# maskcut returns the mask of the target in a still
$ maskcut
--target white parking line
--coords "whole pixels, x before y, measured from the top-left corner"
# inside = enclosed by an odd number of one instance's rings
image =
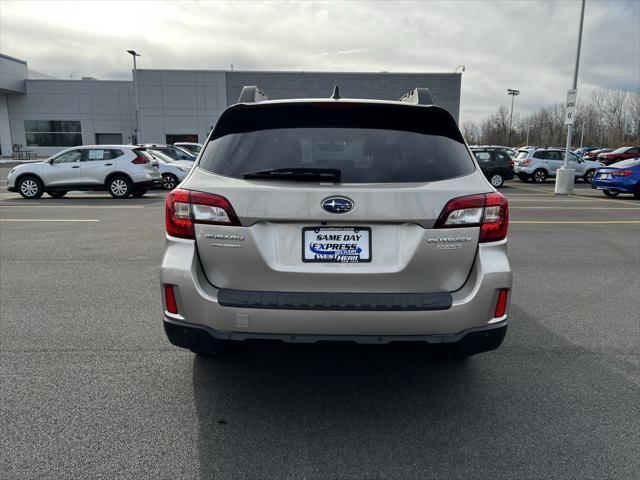
[[[520,209],[538,209],[543,210],[548,209],[571,210],[640,210],[640,207],[583,207],[561,206],[509,206],[509,210]]]
[[[0,222],[98,222],[101,220],[95,219],[0,219]]]
[[[41,208],[76,209],[80,208],[81,209],[142,209],[146,207],[140,205],[130,206],[110,206],[88,205],[25,205],[1,205],[0,203],[0,208]]]
[[[640,224],[640,220],[603,220],[569,221],[541,220],[515,221],[511,220],[508,222],[511,224]]]

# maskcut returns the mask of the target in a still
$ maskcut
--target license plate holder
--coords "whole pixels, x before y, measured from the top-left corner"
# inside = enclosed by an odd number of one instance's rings
[[[345,227],[331,227],[318,226],[314,227],[303,227],[302,232],[302,261],[306,263],[367,263],[372,261],[372,232],[370,227],[349,226]]]

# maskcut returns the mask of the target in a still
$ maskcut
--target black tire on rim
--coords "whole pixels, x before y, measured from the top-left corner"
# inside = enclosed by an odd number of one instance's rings
[[[120,199],[122,198],[126,198],[131,194],[133,189],[131,183],[129,179],[123,176],[116,176],[109,179],[107,183],[107,188],[112,197]]]
[[[591,169],[586,172],[583,178],[586,184],[587,183],[592,183],[593,178],[595,174],[595,170]]]
[[[135,189],[132,194],[132,196],[138,198],[138,197],[142,197],[148,191],[147,189],[139,188],[140,189]]]
[[[50,196],[54,198],[61,198],[65,196],[68,192],[68,191],[57,190],[55,191],[47,191],[46,193]]]
[[[32,176],[26,176],[21,179],[18,184],[18,190],[21,196],[26,199],[37,199],[41,197],[44,192],[44,188],[42,183],[38,177]]]
[[[619,191],[609,190],[603,190],[603,192],[606,196],[611,197],[613,198],[618,196],[620,193]]]
[[[634,198],[640,200],[640,184],[639,182],[636,186],[636,187],[633,194]]]
[[[535,183],[543,183],[545,182],[547,177],[547,173],[542,169],[538,169],[533,172],[532,177],[532,178]]]
[[[499,173],[493,173],[490,177],[489,181],[494,188],[498,188],[502,186],[504,184],[504,180],[503,176]]]
[[[179,182],[178,183],[178,178],[174,175],[170,173],[167,173],[162,175],[163,184],[163,188],[169,190],[171,190],[175,188]]]

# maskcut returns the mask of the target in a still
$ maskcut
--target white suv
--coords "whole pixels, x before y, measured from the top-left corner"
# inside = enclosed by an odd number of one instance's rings
[[[96,145],[69,148],[41,162],[25,164],[14,167],[9,173],[7,180],[9,191],[18,192],[26,199],[35,199],[41,197],[44,192],[55,198],[62,198],[69,190],[106,190],[115,198],[125,198],[129,196],[140,197],[153,185],[163,185],[157,160],[143,154],[144,148],[120,145]]]
[[[556,176],[556,171],[564,165],[565,154],[566,150],[561,148],[540,148],[536,147],[527,149],[519,149],[514,162],[514,169],[520,180],[524,182],[531,180],[536,183],[544,183],[547,178]],[[585,160],[574,153],[570,152],[568,166],[575,171],[575,179],[582,179],[587,183],[591,183],[596,170],[604,165],[599,162]]]

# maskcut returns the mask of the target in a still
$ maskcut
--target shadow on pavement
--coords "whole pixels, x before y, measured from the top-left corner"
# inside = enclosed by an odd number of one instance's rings
[[[609,466],[598,461],[592,452],[604,449],[609,458],[627,462],[623,469],[630,469],[629,452],[615,451],[607,439],[620,438],[622,429],[633,437],[639,438],[633,425],[619,426],[619,414],[631,415],[635,407],[630,395],[628,403],[622,402],[622,411],[603,407],[611,404],[608,383],[619,390],[621,379],[602,373],[602,364],[605,360],[586,355],[598,365],[586,379],[574,372],[584,372],[584,363],[575,368],[575,361],[570,355],[551,361],[552,356],[540,350],[523,350],[519,343],[534,344],[554,350],[568,348],[581,353],[580,348],[571,346],[513,306],[511,331],[500,351],[481,354],[465,361],[446,361],[417,348],[341,346],[251,348],[217,358],[195,357],[193,371],[194,398],[199,423],[200,478],[464,478],[530,477],[588,477],[594,468],[598,477],[609,477],[620,473],[621,462]],[[593,395],[594,382],[604,389]],[[594,429],[602,429],[598,436],[591,433]]]

